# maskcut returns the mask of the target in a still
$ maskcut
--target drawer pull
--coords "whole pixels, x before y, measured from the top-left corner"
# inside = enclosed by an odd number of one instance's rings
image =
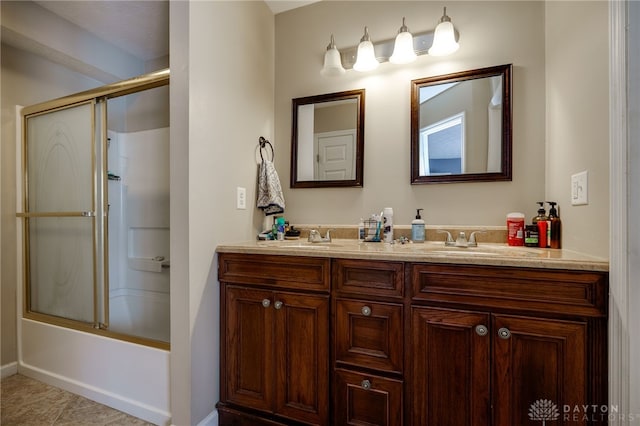
[[[511,337],[511,333],[509,329],[503,327],[498,330],[498,334],[500,338],[504,339],[508,339]]]
[[[274,308],[277,310],[281,309],[283,306],[283,302],[279,301],[276,301],[274,304]]]
[[[480,336],[484,336],[488,334],[488,328],[484,325],[477,325],[475,328],[476,333]]]
[[[371,308],[368,306],[363,306],[361,310],[362,315],[366,316],[370,316],[371,314]]]
[[[370,390],[371,388],[371,382],[368,380],[366,379],[361,382],[361,387],[365,390]]]
[[[268,308],[269,307],[271,303],[269,299],[263,299],[262,302],[262,306],[266,308]]]

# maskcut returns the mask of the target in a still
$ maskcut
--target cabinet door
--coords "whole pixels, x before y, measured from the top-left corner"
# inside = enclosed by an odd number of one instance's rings
[[[411,356],[413,362],[411,391],[412,399],[412,425],[463,426],[485,426],[490,424],[489,386],[490,380],[490,349],[489,314],[484,313],[421,307],[414,307],[412,311]]]
[[[572,417],[568,423],[564,418],[563,407],[580,407],[589,404],[586,389],[586,341],[587,327],[586,323],[555,320],[495,315],[493,320],[494,362],[494,426],[506,426],[535,423],[555,420],[554,424],[569,424],[573,425],[586,424],[587,420],[582,416]]]
[[[276,413],[291,419],[308,423],[322,425],[327,424],[329,409],[329,296],[304,295],[289,293],[276,293],[274,301],[275,315],[275,349],[277,378],[276,379]]]
[[[403,400],[402,396],[403,388],[402,381],[338,369],[335,373],[335,425],[368,426],[401,426],[403,422]]]
[[[224,343],[227,373],[226,392],[228,401],[242,405],[266,411],[272,411],[274,374],[273,345],[273,319],[274,311],[271,307],[272,292],[231,286],[226,287],[226,339]]]

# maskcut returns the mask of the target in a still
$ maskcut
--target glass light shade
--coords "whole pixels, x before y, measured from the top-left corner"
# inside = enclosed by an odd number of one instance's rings
[[[429,55],[436,56],[445,56],[453,53],[458,50],[459,46],[455,39],[455,33],[453,25],[450,21],[443,21],[436,27],[435,31],[433,43],[428,52]]]
[[[407,31],[403,31],[398,34],[395,40],[394,48],[392,56],[389,59],[390,62],[396,64],[404,64],[412,62],[416,59],[416,56],[413,45],[413,37],[411,33]]]
[[[344,74],[345,70],[342,65],[340,53],[337,48],[335,44],[333,35],[331,35],[331,41],[327,48],[324,58],[324,65],[321,71],[321,75],[326,76],[338,76]]]
[[[360,72],[364,72],[372,70],[378,67],[379,63],[376,58],[373,44],[370,39],[367,27],[365,27],[365,32],[357,49],[357,57],[356,62],[353,66],[353,69]]]

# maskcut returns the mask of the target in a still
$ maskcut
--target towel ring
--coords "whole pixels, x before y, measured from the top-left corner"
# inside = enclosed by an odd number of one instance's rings
[[[267,144],[271,150],[271,158],[270,162],[274,160],[275,156],[274,150],[272,144],[267,140],[263,137],[261,136],[259,137],[260,155],[261,159],[264,160],[262,150],[265,149]]]

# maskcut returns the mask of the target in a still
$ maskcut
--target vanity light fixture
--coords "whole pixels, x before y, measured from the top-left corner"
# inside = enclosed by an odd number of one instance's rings
[[[335,44],[333,33],[331,36],[330,43],[327,47],[324,58],[324,66],[320,73],[324,76],[337,76],[345,73],[344,67],[342,66],[340,54]]]
[[[364,34],[359,43],[357,50],[357,58],[356,62],[353,66],[353,69],[361,72],[370,71],[378,67],[379,63],[375,55],[374,46],[369,35],[366,25],[364,29]]]
[[[345,49],[340,51],[336,48],[332,35],[330,44],[327,48],[324,59],[324,66],[320,73],[324,76],[335,76],[343,74],[345,69],[352,69],[363,72],[372,70],[378,67],[379,63],[388,61],[395,64],[402,64],[409,63],[415,60],[417,56],[428,54],[432,56],[444,56],[456,52],[459,47],[457,40],[458,34],[451,22],[451,18],[447,15],[445,6],[444,13],[435,29],[415,34],[410,33],[406,25],[404,17],[400,28],[395,38],[373,43],[368,32],[368,27],[364,27],[364,34],[358,46]]]
[[[395,39],[395,41],[393,53],[389,59],[389,62],[396,64],[403,64],[413,62],[417,57],[417,56],[414,50],[413,37],[405,24],[405,18],[403,17],[402,25]]]
[[[428,50],[428,54],[432,56],[445,56],[453,53],[458,50],[459,46],[455,39],[455,31],[450,18],[446,13],[446,6],[444,9],[444,13],[440,21],[435,30],[433,43],[430,49]]]

